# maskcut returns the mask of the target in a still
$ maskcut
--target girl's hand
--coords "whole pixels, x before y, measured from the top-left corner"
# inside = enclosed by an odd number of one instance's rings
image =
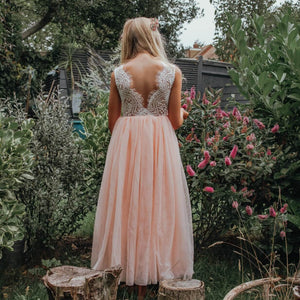
[[[188,118],[187,117],[189,116],[189,113],[183,108],[181,108],[181,113],[182,117],[184,120]]]

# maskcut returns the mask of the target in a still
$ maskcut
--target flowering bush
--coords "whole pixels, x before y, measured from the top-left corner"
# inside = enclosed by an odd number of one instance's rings
[[[272,21],[261,16],[253,16],[252,23],[253,30],[251,36],[256,42],[250,47],[246,46],[250,37],[244,29],[242,20],[234,18],[230,19],[229,33],[236,48],[238,55],[234,63],[234,68],[229,71],[231,78],[240,91],[249,101],[256,115],[266,124],[271,124],[273,132],[276,136],[277,143],[282,146],[283,155],[277,163],[277,167],[269,181],[274,187],[272,193],[276,195],[278,186],[281,187],[282,199],[288,203],[290,212],[288,220],[292,225],[289,240],[294,243],[295,255],[297,255],[300,241],[300,205],[299,197],[300,189],[300,128],[299,124],[300,110],[300,66],[299,62],[300,52],[300,29],[298,19],[294,17],[292,13],[288,11],[278,16],[274,15]]]
[[[261,205],[270,199],[269,187],[265,182],[265,178],[271,174],[281,150],[275,143],[274,133],[259,120],[255,119],[251,110],[247,109],[242,112],[235,106],[231,112],[224,111],[220,105],[220,97],[221,91],[206,91],[201,101],[196,98],[193,88],[190,93],[185,92],[182,99],[183,105],[189,112],[189,117],[178,132],[178,137],[180,144],[182,159],[187,172],[187,179],[190,191],[194,224],[195,246],[203,244],[217,237],[222,230],[230,227],[234,217],[231,213],[231,205]]]

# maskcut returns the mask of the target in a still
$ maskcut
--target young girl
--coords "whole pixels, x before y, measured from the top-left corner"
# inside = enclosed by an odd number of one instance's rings
[[[141,17],[128,20],[123,27],[122,40],[121,65],[115,69],[111,76],[111,83],[108,112],[109,128],[112,133],[106,160],[97,209],[94,230],[91,265],[93,269],[101,270],[120,264],[123,269],[120,280],[129,286],[138,285],[138,299],[144,299],[147,284],[156,284],[161,280],[174,278],[191,279],[193,272],[193,235],[191,209],[185,176],[180,156],[178,143],[174,130],[180,127],[188,114],[181,106],[181,71],[167,60],[158,26],[158,20]]]

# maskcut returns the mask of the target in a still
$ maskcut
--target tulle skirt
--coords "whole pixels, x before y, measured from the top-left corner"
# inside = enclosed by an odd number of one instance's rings
[[[92,269],[101,270],[118,265],[122,266],[123,270],[121,274],[120,281],[130,285],[136,284],[141,285],[156,284],[159,280],[176,278],[189,279],[193,276],[193,237],[191,209],[185,175],[180,156],[178,142],[175,133],[167,116],[148,116],[120,117],[116,122],[108,149],[105,167],[100,190],[94,228],[91,264]]]

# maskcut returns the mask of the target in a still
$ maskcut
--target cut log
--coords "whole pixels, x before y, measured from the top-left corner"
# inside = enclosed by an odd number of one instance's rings
[[[187,280],[173,279],[175,280],[164,280],[160,282],[159,287],[158,296],[158,300],[205,300],[205,293],[204,282],[195,279]]]
[[[80,300],[88,300],[92,299],[103,300],[115,300],[117,296],[119,278],[122,268],[118,266],[102,271],[99,271],[86,268],[71,266],[58,266],[60,267],[51,268],[43,278],[44,283],[48,290],[49,298],[51,300],[69,299]]]

